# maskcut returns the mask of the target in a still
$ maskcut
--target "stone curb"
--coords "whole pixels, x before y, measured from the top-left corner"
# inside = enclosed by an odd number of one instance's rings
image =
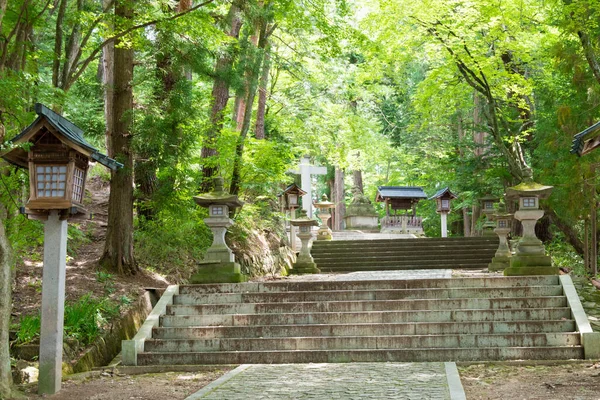
[[[122,361],[123,365],[133,366],[137,366],[137,354],[144,351],[144,341],[152,337],[152,329],[159,326],[160,316],[166,313],[167,306],[173,304],[173,296],[179,294],[179,285],[169,285],[156,305],[150,313],[141,327],[132,340],[122,340]]]
[[[224,384],[228,381],[249,368],[254,364],[243,364],[231,371],[222,376],[201,389],[197,392],[187,397],[185,400],[196,400],[200,399],[209,393],[215,390]]]
[[[600,332],[594,332],[590,324],[582,305],[578,294],[571,279],[570,275],[559,275],[560,281],[562,286],[574,319],[581,336],[581,342],[584,348],[584,359],[596,359],[600,358]]]
[[[444,364],[446,375],[450,396],[450,400],[466,400],[466,395],[463,388],[458,370],[455,362],[445,362]]]

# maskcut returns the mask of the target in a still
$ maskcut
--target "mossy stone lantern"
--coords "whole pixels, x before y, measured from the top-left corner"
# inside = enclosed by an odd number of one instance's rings
[[[510,267],[504,270],[504,275],[554,275],[558,274],[558,268],[552,266],[550,256],[546,255],[544,246],[541,240],[538,239],[535,233],[535,226],[538,220],[544,215],[544,211],[539,207],[539,201],[550,196],[553,186],[546,186],[530,181],[526,181],[514,187],[507,188],[506,199],[517,199],[519,202],[519,209],[514,215],[515,219],[521,221],[523,228],[523,236],[517,244],[514,256],[510,257]]]
[[[314,204],[319,210],[319,218],[323,221],[317,233],[317,240],[332,240],[332,232],[328,225],[328,222],[331,217],[330,209],[335,208],[335,204],[329,201],[327,195],[323,194],[320,202]]]
[[[481,233],[485,236],[493,236],[495,235],[494,231],[495,227],[494,218],[495,208],[500,198],[490,195],[486,195],[480,199],[481,205],[481,211],[485,217],[485,221],[482,227],[483,232]]]
[[[440,190],[433,195],[430,199],[436,199],[436,210],[439,215],[440,213],[441,221],[441,237],[447,237],[447,215],[451,210],[450,206],[451,200],[452,200],[458,197],[450,191],[448,187]]]
[[[229,213],[242,206],[243,202],[240,201],[237,196],[225,192],[223,188],[223,178],[217,177],[215,180],[215,188],[213,192],[204,193],[194,197],[194,201],[199,205],[208,209],[209,216],[203,220],[213,233],[213,242],[210,248],[206,252],[204,259],[199,264],[198,271],[191,277],[190,282],[196,284],[211,283],[243,282],[247,280],[246,276],[242,274],[240,265],[235,262],[234,254],[225,242],[225,235],[229,227],[233,225],[233,221],[229,217]]]
[[[499,236],[499,246],[492,261],[488,266],[488,270],[492,272],[499,271],[504,271],[510,264],[511,251],[507,240],[507,236],[510,232],[513,215],[507,212],[504,204],[500,202],[498,209],[495,213],[494,218],[496,222],[496,227],[493,231]]]
[[[96,161],[112,170],[116,170],[124,165],[102,154],[83,138],[83,130],[71,122],[39,103],[35,105],[36,120],[18,135],[11,140],[9,149],[0,154],[7,161],[29,171],[30,196],[25,206],[20,209],[28,218],[44,221],[44,245],[40,336],[38,393],[43,394],[54,394],[61,389],[65,292],[66,276],[67,220],[88,218],[83,203],[86,175],[90,161]]]
[[[299,231],[298,236],[303,244],[291,271],[290,272],[294,274],[320,273],[320,271],[315,263],[313,258],[310,253],[310,242],[313,237],[312,228],[314,226],[318,226],[318,222],[314,219],[308,217],[303,209],[301,209],[299,218],[290,221],[292,226],[298,227]]]

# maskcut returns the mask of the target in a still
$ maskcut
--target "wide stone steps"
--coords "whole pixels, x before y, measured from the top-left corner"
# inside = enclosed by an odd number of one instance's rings
[[[265,314],[272,313],[277,314],[297,312],[302,313],[329,312],[389,311],[398,310],[443,310],[466,309],[509,309],[567,307],[567,302],[565,296],[549,296],[547,297],[519,298],[505,298],[485,299],[479,298],[445,299],[390,300],[368,301],[335,301],[313,302],[283,303],[244,303],[222,304],[182,305],[172,305],[167,307],[166,315],[199,315],[222,314]]]
[[[378,324],[366,323],[342,324],[271,325],[257,326],[173,327],[161,327],[153,329],[153,338],[159,339],[231,338],[240,337],[246,338],[279,337],[342,336],[367,336],[378,335],[382,336],[413,335],[471,334],[485,334],[536,333],[544,333],[575,332],[575,324],[573,320],[556,320],[552,321],[515,321],[493,322],[431,322],[409,323],[382,323]]]
[[[208,304],[223,303],[263,303],[284,302],[337,301],[359,301],[414,299],[433,299],[472,298],[523,297],[558,296],[562,294],[562,288],[558,286],[530,286],[528,287],[491,287],[483,291],[476,287],[441,288],[421,289],[395,289],[373,290],[346,290],[312,291],[244,293],[185,294],[177,296],[174,300],[174,304],[191,305],[204,303]]]
[[[359,312],[340,312],[269,314],[191,315],[170,315],[162,316],[160,324],[164,327],[230,326],[277,325],[322,324],[345,324],[357,321],[364,323],[429,322],[460,322],[483,321],[510,321],[533,320],[556,320],[570,318],[570,308],[501,310],[449,310],[381,311]]]
[[[182,285],[152,331],[152,337],[144,340],[143,351],[137,354],[137,365],[272,363],[414,361],[471,361],[524,359],[555,360],[584,357],[580,336],[558,277],[554,276],[534,277],[499,277],[442,279],[287,281],[200,285]]]
[[[181,339],[166,340],[158,339],[150,340],[145,343],[145,350],[149,352],[196,352],[219,351],[261,351],[284,350],[303,350],[375,349],[437,348],[471,348],[494,347],[521,347],[544,346],[548,347],[575,346],[580,345],[580,335],[573,333],[531,333],[529,334],[492,334],[466,335],[460,334],[413,336],[409,335],[399,336],[353,336],[262,338],[235,338]]]
[[[582,359],[584,350],[580,347],[562,347],[507,347],[473,348],[375,349],[312,350],[272,351],[199,352],[181,353],[143,353],[138,355],[138,365],[182,365],[205,364],[259,364],[292,363],[337,363],[360,362],[431,362],[444,360],[461,361],[508,360],[526,359],[531,360],[551,360]]]
[[[438,238],[371,240],[325,241],[314,241],[311,253],[318,267],[324,272],[349,271],[366,271],[383,269],[388,270],[455,268],[472,269],[485,269],[495,254],[498,244],[498,238],[478,237],[476,238]]]

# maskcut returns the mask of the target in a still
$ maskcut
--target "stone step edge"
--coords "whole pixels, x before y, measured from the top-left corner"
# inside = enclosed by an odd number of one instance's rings
[[[567,306],[562,307],[543,307],[521,308],[510,308],[496,309],[484,308],[464,309],[442,310],[419,309],[403,310],[386,310],[364,311],[324,311],[304,312],[256,313],[230,313],[208,314],[165,314],[160,316],[175,317],[209,317],[224,316],[247,317],[286,316],[323,315],[332,315],[369,314],[396,314],[403,313],[408,314],[432,312],[448,312],[452,313],[459,312],[488,312],[492,313],[499,312],[525,312],[527,311],[534,312],[555,310],[564,312],[572,310]],[[277,305],[282,303],[273,303]],[[237,303],[240,304],[248,304],[246,303]]]

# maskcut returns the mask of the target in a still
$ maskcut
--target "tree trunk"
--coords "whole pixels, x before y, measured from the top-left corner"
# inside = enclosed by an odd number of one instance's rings
[[[215,70],[215,75],[212,92],[212,104],[210,116],[210,125],[204,138],[201,153],[203,168],[202,172],[203,178],[200,191],[202,192],[211,191],[213,183],[213,178],[218,172],[218,167],[216,157],[218,155],[217,142],[223,128],[223,113],[229,100],[230,74],[234,60],[233,51],[235,44],[232,44],[219,58],[216,63]],[[231,5],[228,14],[229,28],[228,35],[233,38],[238,38],[242,23],[240,16],[240,7],[238,1],[234,1]]]
[[[54,49],[54,55],[52,73],[52,84],[55,88],[59,87],[60,67],[62,52],[63,25],[67,4],[67,0],[61,0],[60,3],[56,21]]]
[[[333,197],[332,201],[335,205],[334,213],[335,217],[335,225],[333,226],[333,230],[339,231],[343,230],[343,223],[346,209],[345,205],[344,180],[344,171],[337,166],[335,170],[335,175]]]
[[[9,329],[12,304],[11,300],[12,282],[13,282],[11,269],[13,265],[12,251],[5,232],[3,216],[5,213],[3,209],[0,213],[0,317],[0,399],[10,398],[12,382],[12,376],[10,362]],[[5,208],[1,204],[0,208]]]
[[[364,194],[363,180],[362,175],[362,171],[360,170],[354,170],[353,173],[353,179],[354,187],[358,188],[361,194]]]
[[[471,228],[471,217],[468,211],[468,208],[464,208],[462,209],[463,217],[463,223],[464,237],[469,237],[472,235]]]
[[[122,274],[134,274],[138,271],[133,254],[133,157],[131,145],[132,137],[132,128],[133,100],[132,83],[134,66],[133,61],[134,52],[132,48],[128,48],[122,45],[122,40],[115,41],[114,56],[114,68],[113,131],[109,133],[111,137],[111,146],[108,150],[109,156],[122,163],[125,167],[111,173],[110,192],[108,210],[108,225],[104,252],[100,262],[106,269]],[[126,1],[118,1],[115,6],[115,16],[126,24],[131,24],[133,19],[133,9],[131,3]]]
[[[3,18],[5,14],[7,5],[7,0],[0,0],[0,31],[1,33],[2,29]]]
[[[470,227],[471,236],[478,236],[480,235],[477,229],[477,222],[480,216],[481,212],[480,208],[477,204],[472,206],[471,219],[471,229]]]
[[[104,90],[104,113],[106,128],[105,135],[106,149],[112,149],[112,132],[114,131],[113,124],[113,111],[114,89],[114,42],[111,41],[103,48],[101,60],[102,68],[102,82]],[[108,8],[112,0],[103,0],[103,7],[109,12]],[[110,28],[114,28],[110,22],[109,21]],[[110,21],[110,17],[106,19]]]
[[[259,93],[255,129],[255,137],[258,139],[265,139],[265,120],[268,85],[269,76],[271,65],[271,46],[269,41],[267,41],[260,80],[259,87]]]
[[[241,184],[241,173],[245,140],[249,130],[250,126],[253,105],[257,90],[258,82],[258,73],[261,69],[261,66],[264,59],[264,51],[268,37],[266,23],[262,18],[257,24],[260,33],[257,49],[253,49],[253,53],[249,61],[249,66],[245,75],[247,80],[246,84],[248,97],[245,102],[245,106],[243,122],[235,153],[230,190],[231,194],[238,195]]]

